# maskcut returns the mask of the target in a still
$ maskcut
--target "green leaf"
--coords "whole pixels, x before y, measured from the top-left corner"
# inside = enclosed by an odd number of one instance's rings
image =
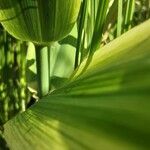
[[[43,4],[43,0],[11,0],[0,0],[0,21],[6,30],[15,37],[22,40],[35,42],[33,43],[47,44],[51,42],[60,40],[64,37],[70,32],[74,25],[78,16],[78,14],[80,7],[81,0],[52,0],[48,0],[44,3]]]
[[[150,24],[150,20],[128,32],[104,47],[95,53],[89,66],[86,68],[86,61],[82,63],[78,70],[71,80],[69,84],[45,97],[25,112],[19,115],[5,124],[5,130],[4,134],[8,144],[12,150],[25,150],[42,149],[47,150],[51,149],[58,150],[97,150],[101,149],[108,150],[148,150],[150,146],[149,138],[150,136],[150,89],[150,32],[149,28]]]

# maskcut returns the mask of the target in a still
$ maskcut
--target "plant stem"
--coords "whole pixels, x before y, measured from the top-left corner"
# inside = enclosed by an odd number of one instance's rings
[[[81,59],[79,63],[79,54],[81,50],[81,53],[81,58],[83,54],[83,50],[82,52],[81,49],[84,35],[84,28],[86,21],[85,19],[87,14],[87,7],[88,1],[86,0],[84,0],[81,7],[83,9],[79,10],[82,12],[80,12],[80,16],[78,28],[78,32],[77,45],[75,59],[75,64],[74,69],[75,69],[77,68],[79,64],[82,60]]]
[[[118,13],[117,26],[117,37],[119,37],[121,35],[122,31],[122,19],[123,5],[123,1],[122,0],[118,0]]]
[[[94,27],[93,35],[91,43],[90,51],[89,55],[92,56],[96,50],[100,47],[103,33],[105,21],[106,20],[107,12],[109,4],[109,0],[101,0],[97,2],[96,18],[95,22]]]
[[[48,57],[48,49],[43,47],[44,46],[37,45],[35,46],[36,50],[36,60],[37,70],[37,74],[38,80],[37,78],[38,84],[38,94],[39,98],[43,97],[44,95],[48,94],[49,90],[49,72]]]
[[[131,25],[134,13],[135,5],[135,0],[127,0],[126,12],[125,16],[124,25],[124,32],[128,31],[131,27]]]
[[[51,86],[50,88],[51,82],[51,46],[49,46],[47,47],[48,51],[48,66],[49,80],[49,92],[51,90]]]
[[[26,68],[25,70],[26,66],[26,60],[27,50],[27,46],[26,42],[24,42],[20,44],[20,46],[21,52],[20,50],[21,57],[20,61],[21,65],[20,78],[20,86],[21,84],[20,92],[20,96],[21,104],[20,108],[21,112],[24,112],[26,109],[26,97],[27,99],[26,94],[26,77],[25,79],[26,73]]]

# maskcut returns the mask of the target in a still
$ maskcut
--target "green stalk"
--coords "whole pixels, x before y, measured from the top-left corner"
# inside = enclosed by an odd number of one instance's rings
[[[26,75],[26,68],[25,70],[26,66],[26,56],[27,52],[26,49],[27,51],[27,46],[26,42],[24,42],[20,44],[20,50],[22,60],[21,58],[20,61],[21,65],[20,78],[20,85],[21,83],[20,94],[21,104],[20,108],[21,112],[24,112],[26,109],[26,97],[27,99],[26,94],[26,77],[25,79]]]
[[[4,104],[4,122],[8,121],[8,112],[9,108],[8,104],[8,100],[5,96],[4,100],[5,98],[4,102],[3,106]]]
[[[4,74],[5,78],[4,76],[4,81],[3,81],[6,86],[6,89],[4,91],[8,89],[8,84],[9,86],[8,82],[7,78],[8,80],[8,74],[7,74],[9,62],[8,61],[8,36],[6,31],[4,29],[4,35],[3,33],[4,39],[4,51],[5,63],[3,67],[4,67]],[[8,99],[5,97],[7,97],[5,92],[4,96],[3,100],[4,99],[3,107],[4,111],[4,122],[8,121]]]
[[[81,48],[83,43],[84,38],[83,40],[84,34],[84,27],[86,22],[87,8],[88,1],[86,0],[84,0],[81,7],[80,14],[79,24],[78,31],[77,45],[75,59],[75,64],[74,68],[76,69],[77,68],[79,64],[82,60],[83,52]],[[81,50],[81,60],[80,62],[79,59],[79,54]]]
[[[133,17],[135,6],[135,0],[127,0],[126,12],[125,16],[124,25],[124,32],[128,31],[131,27],[131,24]]]
[[[148,0],[146,2],[146,6],[147,10],[146,19],[149,19],[150,17],[150,1]]]
[[[101,0],[97,3],[98,5],[96,16],[95,24],[94,29],[93,36],[91,44],[90,53],[89,55],[91,58],[94,53],[100,46],[103,33],[104,26],[107,14],[107,12],[109,4],[109,0]]]
[[[39,98],[43,97],[44,95],[48,94],[49,90],[49,72],[48,57],[48,49],[43,47],[44,46],[38,45],[35,46],[36,50],[36,57],[37,73],[38,89],[38,94]]]
[[[48,74],[49,78],[49,92],[51,89],[51,85],[50,87],[51,83],[51,46],[49,46],[47,47],[48,51],[48,70],[49,76]]]
[[[117,25],[117,37],[119,37],[121,35],[122,31],[122,18],[123,6],[122,8],[123,4],[123,0],[118,0],[118,12]]]

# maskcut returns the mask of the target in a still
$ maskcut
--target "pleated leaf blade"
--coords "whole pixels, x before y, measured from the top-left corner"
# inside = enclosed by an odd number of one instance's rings
[[[68,85],[56,91],[45,97],[25,112],[17,116],[5,124],[5,137],[9,145],[12,150],[41,149],[47,150],[51,149],[58,150],[97,150],[101,149],[108,150],[145,150],[149,149],[150,145],[149,141],[150,137],[150,90],[150,30],[149,31],[150,21],[148,21],[143,24],[128,32],[104,47],[101,50],[96,52],[89,66],[85,69],[86,61],[82,63],[78,70]]]
[[[17,38],[21,40],[28,41],[40,44],[47,44],[60,40],[66,36],[70,32],[74,25],[78,16],[81,0],[45,0],[45,2],[42,0],[0,0],[0,21],[6,30],[12,35]]]

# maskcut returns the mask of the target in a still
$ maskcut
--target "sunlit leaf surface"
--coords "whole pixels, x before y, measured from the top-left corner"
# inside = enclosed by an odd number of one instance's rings
[[[47,96],[34,105],[25,112],[19,115],[10,121],[5,126],[5,136],[11,150],[42,150],[40,149],[47,150],[51,149],[56,150],[138,150],[148,150],[150,146],[150,78],[150,21],[149,21],[135,28],[101,49],[102,50],[96,52],[89,66],[85,67],[86,62],[83,62],[76,73],[71,80],[69,84]]]

